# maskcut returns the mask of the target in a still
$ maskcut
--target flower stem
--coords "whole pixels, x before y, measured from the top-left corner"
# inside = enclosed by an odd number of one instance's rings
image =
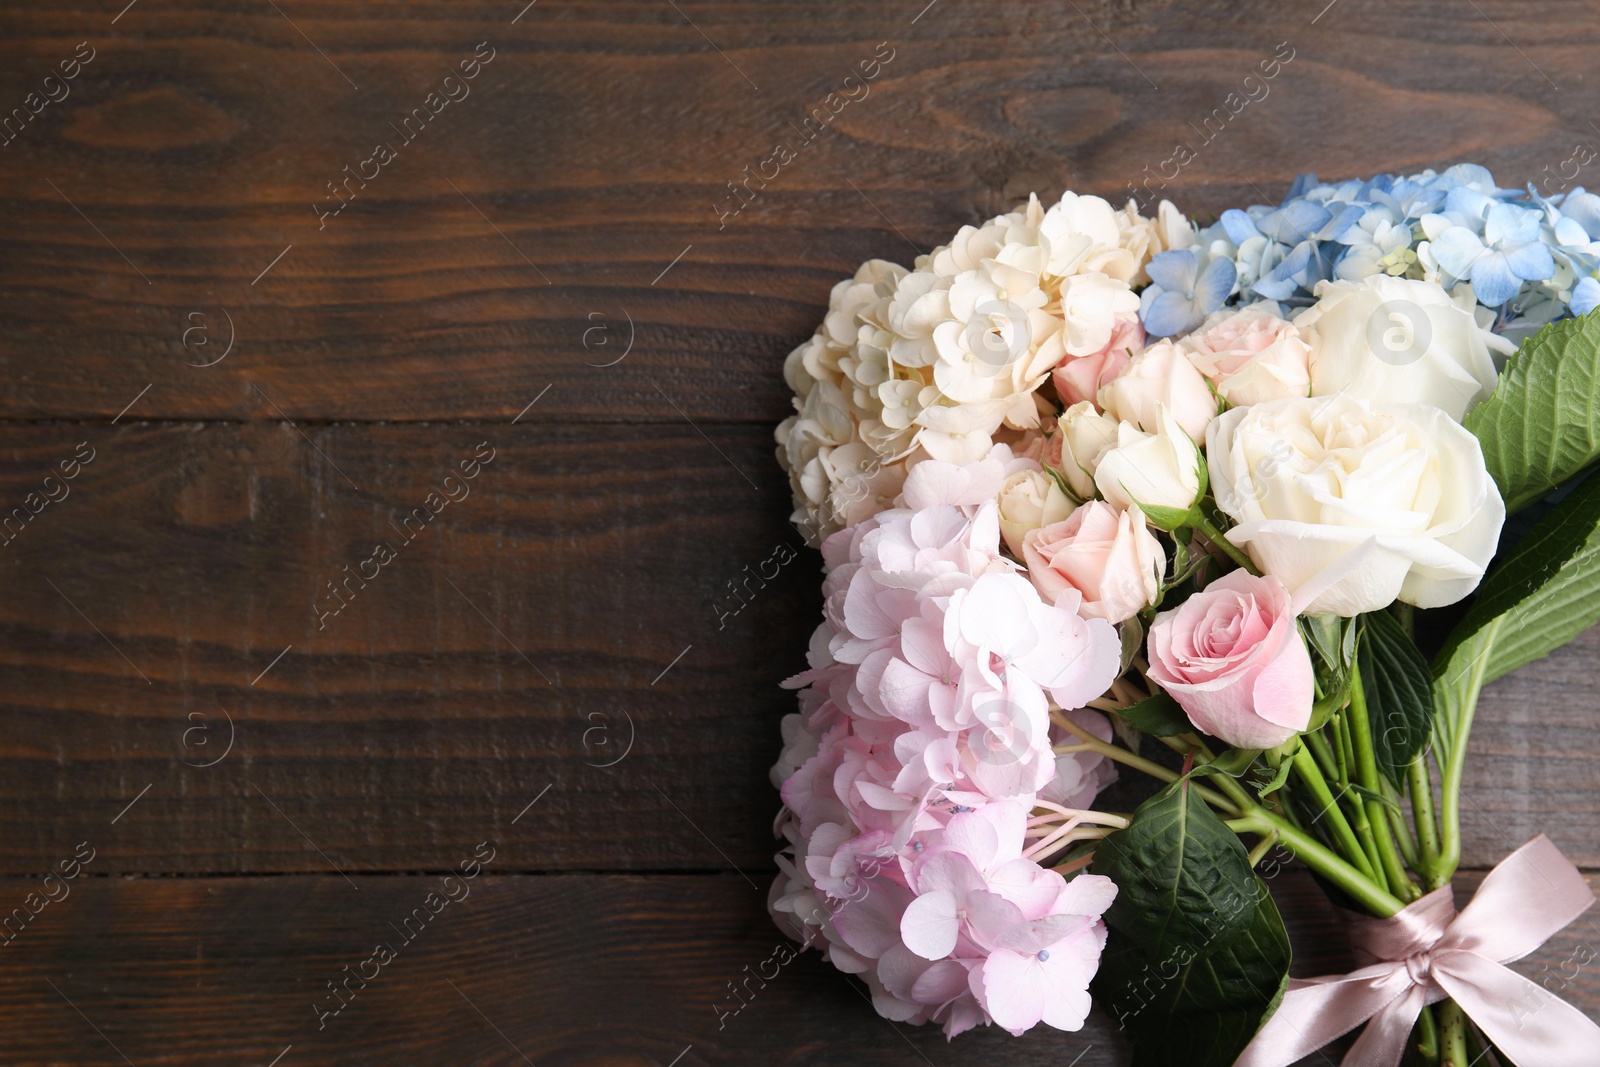
[[[1093,752],[1168,783],[1178,781],[1179,774],[1100,739],[1065,716],[1052,716],[1053,721],[1080,739],[1079,743],[1054,746],[1055,753],[1082,752]],[[1234,802],[1214,791],[1201,786],[1196,786],[1198,793],[1211,805],[1229,814],[1241,814]]]
[[[1253,824],[1249,829],[1256,833],[1277,832],[1280,842],[1316,872],[1335,885],[1375,916],[1387,918],[1403,909],[1405,904],[1334,852],[1281,817],[1257,806],[1245,819]]]
[[[1441,1067],[1469,1067],[1466,1036],[1466,1021],[1460,1006],[1450,999],[1441,1003],[1438,1008],[1441,1032],[1440,1038],[1441,1048]]]
[[[1350,669],[1350,692],[1351,700],[1349,726],[1357,763],[1358,774],[1367,794],[1361,801],[1370,823],[1373,844],[1390,888],[1409,901],[1418,898],[1420,894],[1405,869],[1390,830],[1387,812],[1381,800],[1382,784],[1377,767],[1366,703],[1358,663],[1352,663]]]
[[[1244,552],[1227,539],[1219,529],[1197,509],[1193,517],[1195,528],[1211,543],[1222,551],[1251,574],[1259,576],[1261,572]]]
[[[1468,694],[1457,721],[1451,725],[1452,743],[1441,765],[1440,827],[1441,831],[1440,861],[1435,874],[1442,884],[1449,881],[1459,865],[1461,850],[1460,821],[1460,795],[1468,740],[1477,702],[1490,657],[1484,653],[1475,661],[1468,679]],[[1506,616],[1501,616],[1488,624],[1484,631],[1487,641],[1493,642]]]
[[[1417,869],[1424,879],[1426,889],[1430,891],[1439,888],[1449,880],[1449,874],[1441,874],[1439,829],[1434,817],[1432,777],[1427,764],[1427,755],[1423,752],[1408,766],[1408,784],[1416,835],[1418,855]]]
[[[1415,1049],[1424,1067],[1438,1067],[1439,1059],[1439,1038],[1437,1025],[1435,1021],[1435,1009],[1429,1006],[1424,1006],[1420,1013],[1415,1033]]]
[[[1366,852],[1346,819],[1309,748],[1302,746],[1293,757],[1294,770],[1310,789],[1318,805],[1318,814],[1313,823],[1326,817],[1333,837],[1337,840],[1346,859],[1367,878],[1376,880],[1376,873]]]

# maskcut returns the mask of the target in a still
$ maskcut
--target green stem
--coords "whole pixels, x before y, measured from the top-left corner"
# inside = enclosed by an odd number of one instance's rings
[[[1439,830],[1434,814],[1432,777],[1428,767],[1427,755],[1424,751],[1408,767],[1408,780],[1418,854],[1417,865],[1418,873],[1424,877],[1426,889],[1430,891],[1439,888],[1448,881],[1449,875],[1441,875]]]
[[[1415,871],[1419,866],[1419,856],[1417,846],[1410,826],[1405,817],[1400,792],[1386,780],[1382,783],[1384,795],[1391,803],[1384,806],[1395,842],[1408,869]]]
[[[1325,777],[1337,781],[1342,785],[1346,784],[1340,775],[1339,768],[1327,739],[1319,733],[1307,733],[1302,735],[1302,740],[1312,751]]]
[[[1368,791],[1368,796],[1363,799],[1371,827],[1373,843],[1390,888],[1397,891],[1407,900],[1415,899],[1421,895],[1407,873],[1390,831],[1387,812],[1381,800],[1382,786],[1376,763],[1366,703],[1357,663],[1352,663],[1350,670],[1351,712],[1349,722],[1361,783]]]
[[[1403,909],[1405,904],[1341,857],[1285,819],[1257,806],[1248,816],[1255,824],[1251,829],[1257,833],[1276,831],[1280,842],[1298,858],[1377,917],[1388,918]]]
[[[1256,867],[1277,842],[1277,833],[1273,832],[1261,838],[1257,845],[1248,852],[1248,859],[1252,868]]]
[[[1438,1007],[1441,1032],[1441,1067],[1469,1067],[1470,1062],[1467,1049],[1465,1016],[1458,1004],[1449,999],[1440,1003]]]
[[[1194,526],[1204,537],[1250,573],[1259,576],[1261,572],[1243,551],[1229,541],[1219,529],[1197,509],[1194,518]]]
[[[1081,751],[1094,752],[1168,783],[1178,781],[1179,774],[1100,739],[1062,715],[1053,720],[1080,739],[1080,743],[1066,746],[1056,746],[1055,751]],[[1206,802],[1228,814],[1238,815],[1243,813],[1231,799],[1203,786],[1196,785],[1197,792]]]
[[[1350,777],[1350,767],[1354,762],[1347,722],[1348,714],[1343,711],[1335,713],[1330,720],[1330,725],[1334,733],[1335,746],[1340,772],[1340,781],[1348,783]]]
[[[1414,1047],[1425,1067],[1437,1067],[1439,1060],[1439,1037],[1433,1006],[1424,1006],[1420,1013],[1415,1033],[1416,1042]]]
[[[1479,694],[1490,658],[1485,652],[1474,662],[1469,679],[1468,696],[1464,703],[1458,720],[1450,725],[1451,745],[1441,769],[1442,783],[1440,809],[1441,837],[1440,860],[1436,875],[1441,885],[1449,881],[1459,865],[1461,852],[1460,821],[1460,793],[1469,735]],[[1485,628],[1487,647],[1491,647],[1506,616],[1499,616]]]
[[[1340,809],[1337,801],[1308,748],[1302,746],[1293,757],[1294,770],[1310,789],[1319,807],[1319,812],[1313,823],[1326,819],[1331,834],[1337,841],[1346,859],[1367,878],[1376,880],[1376,871],[1357,837]]]

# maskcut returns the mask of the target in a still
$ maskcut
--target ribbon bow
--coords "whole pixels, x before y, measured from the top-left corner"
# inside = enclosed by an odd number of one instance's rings
[[[1485,878],[1471,903],[1457,915],[1449,885],[1433,892],[1388,919],[1357,918],[1350,933],[1359,955],[1378,961],[1345,975],[1290,981],[1282,1002],[1241,1056],[1234,1067],[1288,1067],[1366,1021],[1366,1029],[1343,1060],[1342,1067],[1396,1067],[1402,1059],[1411,1030],[1424,1005],[1452,998],[1503,1054],[1519,1067],[1600,1067],[1600,1028],[1569,1004],[1503,965],[1527,955],[1589,908],[1596,900],[1579,871],[1542,833],[1504,859]]]

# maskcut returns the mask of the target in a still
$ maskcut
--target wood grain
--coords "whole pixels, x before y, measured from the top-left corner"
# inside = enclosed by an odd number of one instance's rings
[[[357,890],[334,877],[122,879],[84,876],[6,945],[0,995],[7,1016],[30,1022],[0,1029],[0,1055],[7,1063],[98,1065],[215,1063],[267,1064],[291,1045],[280,1066],[446,1063],[690,1067],[743,1064],[1013,1064],[1019,1067],[1119,1067],[1127,1058],[1113,1021],[1097,1012],[1080,1034],[1039,1029],[1018,1040],[990,1027],[948,1043],[932,1028],[895,1025],[875,1015],[856,982],[807,952],[762,987],[752,980],[747,1004],[735,1014],[729,985],[762,968],[780,939],[764,911],[764,894],[734,876],[582,876],[508,877],[484,874],[426,924],[407,925],[408,945],[394,927],[441,885],[438,877],[360,877]],[[1516,968],[1592,1014],[1600,1009],[1600,984],[1592,967],[1566,961],[1592,958],[1597,930],[1582,918]],[[1305,876],[1289,872],[1274,886],[1300,949],[1297,974],[1347,967],[1319,893]],[[320,1016],[337,1002],[325,985],[370,956],[377,942],[388,942],[398,953],[336,1016]],[[493,869],[539,849],[538,834],[522,827],[495,841]],[[21,900],[36,882],[0,880],[0,901]],[[469,857],[477,841],[470,835],[452,843],[459,859]]]
[[[71,88],[5,147],[0,192],[7,218],[0,261],[0,418],[112,418],[148,384],[138,417],[271,420],[248,383],[260,383],[291,418],[310,420],[509,419],[548,384],[547,419],[676,421],[658,385],[693,417],[775,422],[788,408],[778,362],[816,323],[830,286],[870,255],[904,260],[1035,190],[1048,198],[1069,187],[1116,197],[1188,141],[1199,147],[1164,191],[1196,215],[1277,198],[1301,169],[1339,177],[1481,159],[1508,185],[1539,179],[1590,138],[1600,99],[1587,73],[1598,36],[1592,9],[1576,2],[1417,2],[1398,12],[1373,0],[1288,5],[1080,4],[908,0],[874,7],[828,2],[666,4],[597,0],[523,7],[521,3],[287,2],[141,2],[111,26],[110,4],[0,7],[0,102],[17,103],[81,40],[98,50]],[[392,128],[484,40],[496,58],[408,144]],[[893,53],[869,89],[809,142],[795,130],[882,41]],[[1294,54],[1263,97],[1208,138],[1203,120],[1280,44]],[[312,211],[383,140],[399,153],[331,220]],[[735,217],[729,191],[788,138],[797,157]]]
[[[769,870],[776,796],[765,776],[779,746],[777,723],[794,701],[777,683],[799,669],[818,614],[818,560],[783,522],[787,492],[762,426],[571,426],[530,415],[518,425],[293,427],[276,423],[0,427],[0,520],[84,444],[95,458],[1,550],[0,658],[8,683],[0,695],[0,871],[45,872],[64,843],[94,834],[148,787],[101,851],[105,871],[207,873],[416,870],[447,866],[462,835],[502,832],[537,795],[541,845],[526,870]],[[1466,865],[1486,868],[1541,829],[1586,867],[1600,866],[1600,786],[1592,708],[1600,632],[1490,687],[1480,706],[1464,806]],[[460,499],[405,540],[395,527],[486,441],[494,454]],[[367,566],[379,541],[395,547],[392,563]],[[338,615],[328,586],[332,580],[350,597]]]
[[[1127,1052],[1103,1015],[1078,1035],[973,1033],[955,1042],[876,1018],[851,980],[806,956],[719,1030],[715,1003],[777,943],[764,909],[776,797],[765,776],[818,607],[816,555],[786,556],[788,489],[772,458],[771,427],[789,408],[780,361],[816,325],[832,284],[872,255],[903,261],[1028,194],[1073,188],[1115,198],[1184,143],[1206,142],[1165,191],[1195,215],[1276,198],[1301,169],[1337,177],[1481,160],[1507,185],[1537,179],[1596,137],[1595,11],[1575,0],[1203,4],[952,0],[778,2],[287,0],[115,0],[44,6],[0,2],[0,119],[84,43],[94,51],[67,94],[0,143],[0,918],[84,841],[96,856],[65,898],[0,943],[0,1061],[23,1064],[742,1064],[1123,1065]],[[1463,803],[1466,866],[1483,869],[1542,829],[1586,869],[1600,869],[1600,748],[1593,722],[1597,630],[1483,694]],[[312,1006],[483,840],[498,849],[488,872],[322,1031]],[[894,51],[870,86],[735,216],[729,191],[883,42]],[[1600,988],[1589,965],[1600,921],[1586,916],[1518,966],[1597,1016]],[[1276,880],[1304,975],[1346,966],[1325,900],[1293,869]],[[1280,44],[1295,51],[1269,93],[1209,138],[1197,126]],[[332,189],[382,141],[399,147],[336,216]],[[482,43],[494,52],[460,100],[426,102]],[[327,585],[361,569],[381,542],[394,551],[335,614]],[[468,484],[460,476],[481,445],[495,451]],[[411,138],[394,128],[420,106],[428,119]]]

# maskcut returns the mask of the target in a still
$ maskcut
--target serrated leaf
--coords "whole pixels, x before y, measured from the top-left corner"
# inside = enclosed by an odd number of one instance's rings
[[[1500,488],[1509,513],[1541,498],[1600,457],[1600,314],[1591,314],[1549,324],[1524,343],[1507,363],[1493,394],[1467,414],[1462,423],[1480,440],[1488,470]]]
[[[1482,583],[1474,603],[1450,635],[1436,660],[1435,675],[1443,673],[1450,659],[1459,654],[1458,646],[1497,618],[1506,620],[1493,644],[1483,679],[1486,683],[1554,650],[1600,619],[1600,477],[1590,477],[1551,510],[1503,557]]]
[[[1159,737],[1175,736],[1194,731],[1193,726],[1176,700],[1164,690],[1159,690],[1150,697],[1118,710],[1117,714],[1140,731]]]
[[[1435,734],[1446,753],[1455,750],[1464,721],[1472,712],[1479,687],[1533,660],[1545,656],[1600,620],[1600,477],[1588,478],[1551,510],[1504,556],[1482,584],[1475,602],[1447,639],[1433,665],[1433,692],[1436,710]]]
[[[1361,636],[1357,656],[1378,769],[1397,787],[1403,783],[1407,765],[1423,750],[1431,731],[1433,716],[1432,673],[1426,660],[1400,622],[1385,610],[1361,616]]]
[[[1096,999],[1130,1034],[1134,1050],[1133,1067],[1230,1067],[1256,1032],[1262,1019],[1276,1009],[1286,986],[1291,953],[1285,928],[1265,883],[1253,877],[1246,898],[1251,921],[1228,942],[1202,958],[1185,951],[1156,956],[1114,930],[1110,935],[1093,988]]]
[[[1107,924],[1159,958],[1181,948],[1196,950],[1201,956],[1232,939],[1251,921],[1251,913],[1237,904],[1255,880],[1243,844],[1187,783],[1178,783],[1144,802],[1135,812],[1129,826],[1105,838],[1096,851],[1094,870],[1111,878],[1120,887],[1116,900],[1105,916]]]

